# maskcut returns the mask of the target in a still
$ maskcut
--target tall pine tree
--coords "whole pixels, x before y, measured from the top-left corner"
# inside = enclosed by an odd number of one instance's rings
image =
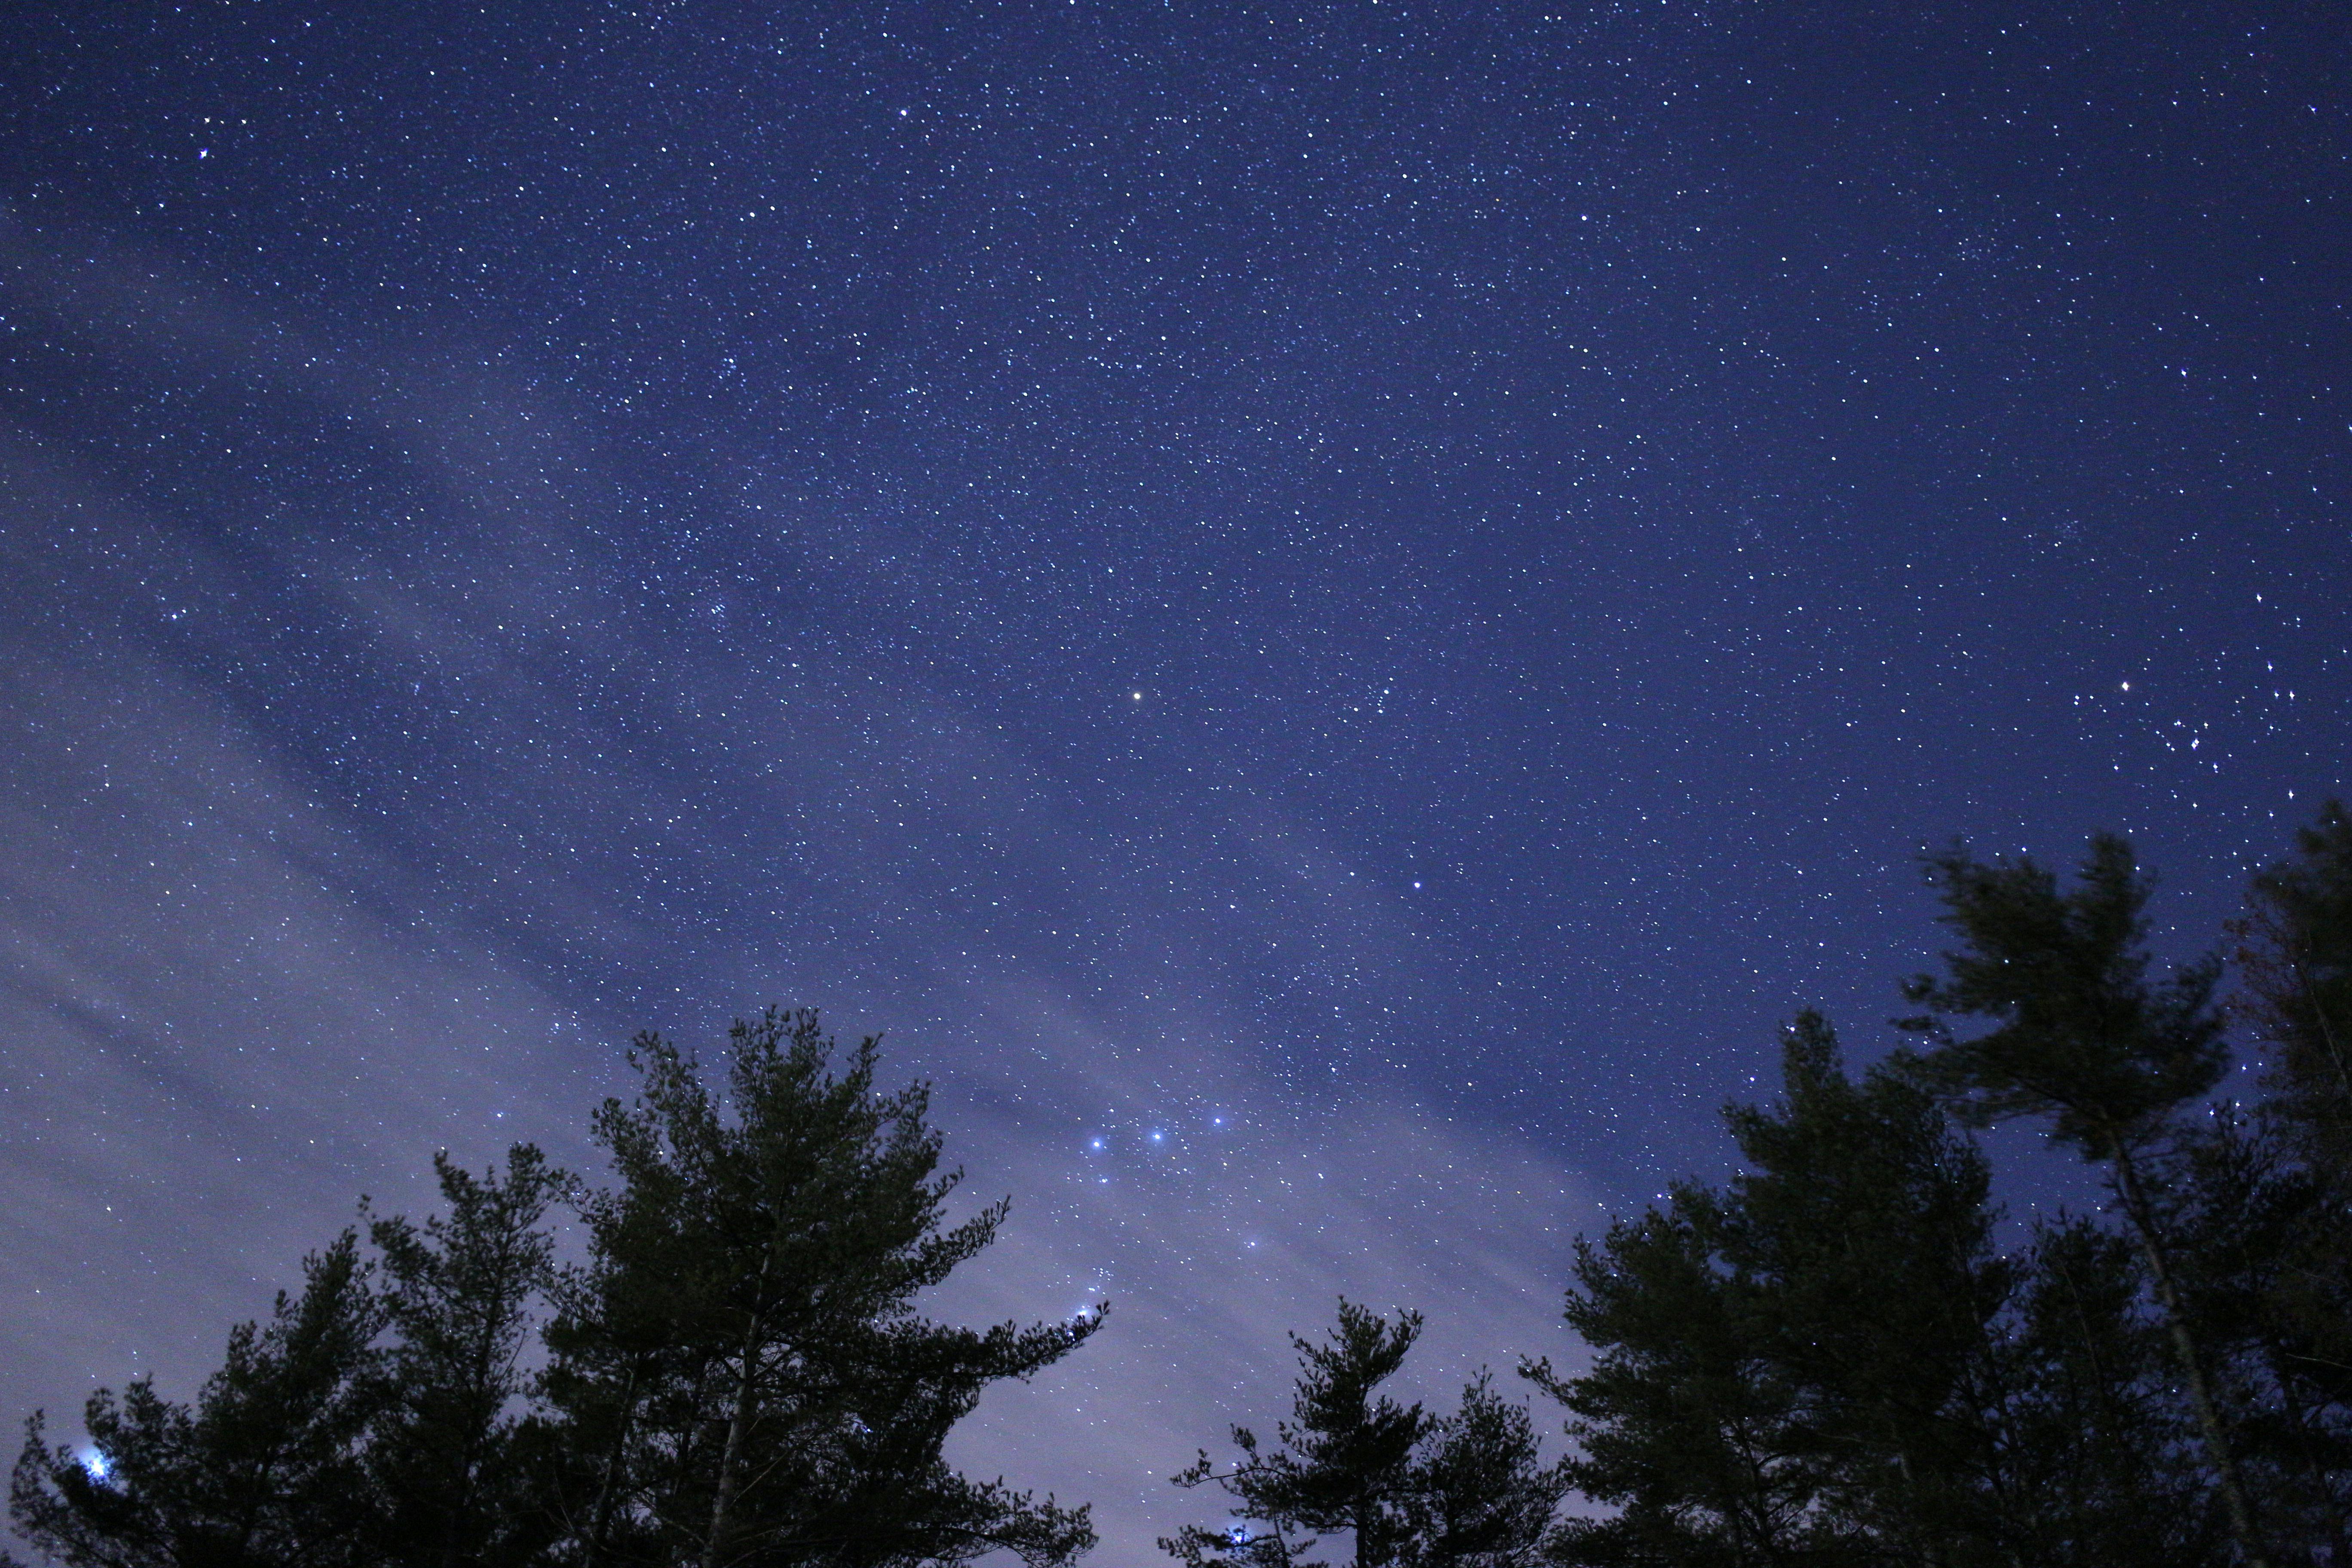
[[[1615,1226],[1600,1244],[1580,1243],[1566,1317],[1594,1352],[1589,1371],[1569,1378],[1540,1363],[1528,1371],[1567,1405],[1581,1452],[1568,1472],[1588,1498],[1617,1507],[1614,1517],[1571,1522],[1563,1538],[1563,1562],[1597,1564],[1938,1562],[1950,1543],[1998,1541],[1998,1453],[1982,1415],[1986,1348],[2011,1287],[2010,1272],[1990,1249],[1987,1167],[1977,1151],[1951,1132],[1928,1093],[1883,1071],[1853,1083],[1840,1067],[1828,1025],[1808,1014],[1784,1039],[1784,1097],[1776,1108],[1732,1107],[1726,1115],[1749,1169],[1719,1192],[1687,1184],[1673,1188],[1667,1206]]]
[[[539,1533],[519,1438],[534,1304],[551,1280],[552,1239],[543,1222],[569,1180],[532,1145],[511,1148],[505,1170],[476,1176],[440,1153],[434,1163],[445,1210],[418,1225],[398,1216],[376,1219],[369,1228],[384,1279],[383,1304],[394,1337],[382,1365],[383,1396],[369,1444],[368,1466],[386,1514],[381,1539],[391,1561],[417,1568],[458,1568],[525,1561]]]
[[[667,1040],[641,1036],[633,1057],[643,1076],[635,1103],[607,1102],[595,1120],[617,1184],[585,1203],[592,1261],[565,1289],[546,1386],[575,1460],[562,1506],[571,1555],[583,1563],[742,1565],[955,1563],[1003,1549],[1038,1564],[1066,1563],[1093,1542],[1085,1513],[959,1475],[940,1457],[946,1435],[992,1382],[1034,1375],[1085,1342],[1098,1320],[972,1331],[930,1323],[910,1303],[992,1242],[1005,1210],[1001,1203],[951,1227],[942,1215],[958,1176],[940,1173],[940,1136],[926,1123],[926,1090],[876,1091],[874,1039],[842,1053],[805,1011],[736,1025],[719,1088]]]

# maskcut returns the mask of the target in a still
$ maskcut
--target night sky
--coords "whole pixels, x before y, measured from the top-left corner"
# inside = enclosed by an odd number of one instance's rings
[[[940,1310],[1034,1319],[1109,1300],[1108,1330],[1037,1385],[992,1395],[956,1447],[971,1467],[1096,1504],[1105,1568],[1152,1563],[1151,1535],[1207,1510],[1163,1480],[1237,1417],[1267,1424],[1286,1403],[1288,1329],[1317,1329],[1339,1294],[1431,1314],[1414,1386],[1443,1397],[1477,1363],[1576,1355],[1557,1314],[1572,1237],[1728,1158],[1714,1109],[1774,1070],[1779,1025],[1820,1004],[1868,1060],[1938,940],[1916,856],[1947,838],[2071,859],[2091,830],[2126,829],[2160,871],[2167,951],[2197,950],[2320,797],[2347,788],[2352,56],[2338,6],[1192,6],[291,5],[11,7],[0,100],[0,1422],[147,1370],[182,1396],[358,1200],[423,1207],[436,1147],[478,1164],[519,1136],[593,1170],[584,1123],[640,1026],[698,1044],[765,1003],[818,1005],[842,1032],[886,1031],[893,1074],[927,1077],[972,1203],[1012,1195],[1007,1232]]]

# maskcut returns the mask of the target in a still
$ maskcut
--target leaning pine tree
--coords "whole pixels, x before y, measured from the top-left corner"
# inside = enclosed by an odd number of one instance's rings
[[[1987,865],[1957,847],[1930,861],[1946,900],[1945,922],[1961,937],[1941,976],[1923,975],[1906,984],[1906,996],[1928,1011],[1905,1022],[1933,1043],[1910,1062],[1925,1079],[1950,1094],[1962,1115],[1983,1126],[2023,1116],[2043,1121],[2053,1140],[2104,1167],[2116,1209],[2139,1255],[2231,1533],[2248,1568],[2267,1568],[2270,1561],[2221,1379],[2219,1349],[2201,1329],[2184,1266],[2192,1261],[2159,1175],[2180,1141],[2182,1109],[2212,1089],[2227,1068],[2221,1017],[2213,999],[2221,964],[2210,959],[2152,981],[2144,910],[2151,889],[2123,838],[2097,837],[2072,891],[2031,858]],[[1991,1026],[1971,1036],[1954,1032],[1953,1020],[1981,1020]]]
[[[2236,924],[2242,985],[2235,1009],[2264,1049],[2263,1100],[2195,1121],[2176,1139],[2164,1217],[2176,1240],[2182,1301],[2197,1338],[2221,1367],[2223,1391],[2233,1396],[2233,1436],[2256,1510],[2273,1541],[2323,1543],[2329,1563],[2352,1563],[2352,816],[2332,800],[2297,837],[2295,856],[2256,875],[2246,917]]]
[[[834,1059],[834,1045],[810,1013],[773,1014],[734,1028],[723,1084],[714,1089],[693,1060],[656,1036],[641,1037],[633,1056],[644,1079],[635,1105],[608,1100],[594,1123],[618,1184],[584,1205],[592,1260],[563,1285],[545,1384],[568,1468],[560,1506],[574,1563],[590,1565],[949,1564],[1006,1550],[1034,1564],[1065,1564],[1094,1543],[1086,1512],[960,1476],[940,1458],[944,1437],[992,1382],[1032,1376],[1083,1342],[1099,1319],[974,1331],[935,1324],[912,1311],[912,1299],[990,1244],[1005,1210],[1001,1203],[952,1227],[941,1214],[957,1176],[940,1173],[940,1136],[927,1125],[924,1089],[877,1093],[873,1038]]]

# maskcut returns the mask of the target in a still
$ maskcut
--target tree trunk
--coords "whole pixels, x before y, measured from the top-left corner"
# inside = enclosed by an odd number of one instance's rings
[[[2260,1544],[2228,1431],[2213,1398],[2203,1358],[2185,1320],[2164,1248],[2131,1154],[2118,1147],[2114,1157],[2119,1190],[2189,1389],[2192,1409],[2217,1479],[2232,1533],[2247,1568],[2271,1568]]]
[[[641,1368],[640,1358],[632,1358],[625,1385],[623,1406],[615,1435],[604,1468],[592,1534],[583,1562],[583,1568],[594,1568],[606,1542],[618,1474],[636,1406],[636,1388]]]
[[[747,1443],[749,1428],[756,1412],[756,1368],[761,1323],[757,1314],[751,1314],[747,1323],[741,1352],[741,1370],[720,1464],[709,1526],[699,1561],[699,1568],[720,1568],[720,1553],[739,1490],[743,1450]]]
[[[486,1310],[477,1332],[469,1371],[475,1400],[459,1468],[460,1485],[449,1531],[443,1568],[459,1568],[467,1558],[464,1537],[476,1508],[482,1470],[499,1416],[505,1406],[512,1384],[499,1377],[499,1352],[508,1328],[525,1310],[514,1259],[514,1236],[510,1230],[500,1240],[495,1278],[502,1282],[496,1301]]]
[[[466,1538],[475,1507],[479,1471],[489,1442],[489,1433],[504,1403],[504,1391],[491,1389],[498,1340],[509,1313],[496,1309],[486,1312],[478,1331],[468,1367],[470,1397],[466,1413],[466,1428],[457,1453],[453,1456],[453,1480],[444,1531],[441,1568],[460,1568],[467,1558]]]

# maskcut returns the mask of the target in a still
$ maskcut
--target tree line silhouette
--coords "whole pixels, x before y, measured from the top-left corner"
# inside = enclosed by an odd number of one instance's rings
[[[1804,1013],[1785,1031],[1780,1097],[1725,1110],[1743,1168],[1717,1187],[1690,1182],[1577,1247],[1564,1315],[1591,1354],[1580,1373],[1528,1362],[1518,1374],[1565,1411],[1566,1457],[1546,1460],[1532,1410],[1482,1373],[1444,1414],[1383,1394],[1423,1326],[1347,1300],[1322,1339],[1293,1338],[1300,1371],[1270,1442],[1244,1426],[1171,1479],[1223,1495],[1225,1515],[1160,1542],[1188,1568],[1308,1568],[1337,1556],[1361,1568],[2352,1568],[2352,816],[2331,803],[2286,859],[2256,875],[2231,934],[2240,983],[2225,1000],[2220,955],[2159,973],[2147,950],[2147,881],[2123,839],[2097,837],[2071,883],[2030,858],[1985,861],[1955,848],[1928,862],[1955,943],[1939,970],[1906,984],[1912,1044],[1855,1075],[1823,1017]],[[635,1097],[605,1101],[593,1121],[612,1180],[592,1188],[523,1144],[479,1175],[437,1157],[442,1211],[421,1222],[371,1212],[313,1257],[267,1321],[233,1329],[222,1365],[184,1405],[142,1379],[89,1398],[82,1445],[52,1440],[37,1412],[11,1479],[10,1517],[20,1538],[71,1568],[721,1568],[952,1566],[997,1552],[1058,1568],[1096,1544],[1087,1510],[958,1474],[941,1446],[991,1384],[1033,1376],[1087,1342],[1102,1316],[976,1330],[932,1322],[913,1303],[994,1238],[1003,1204],[954,1226],[924,1089],[878,1089],[874,1039],[844,1049],[804,1011],[737,1024],[717,1073],[651,1034],[635,1043]],[[2090,1163],[2104,1194],[2095,1212],[2044,1216],[2006,1240],[1978,1131],[2019,1120]],[[2221,1095],[2233,1023],[2263,1047],[2248,1093]],[[585,1257],[559,1264],[550,1226],[560,1205],[580,1219]]]

